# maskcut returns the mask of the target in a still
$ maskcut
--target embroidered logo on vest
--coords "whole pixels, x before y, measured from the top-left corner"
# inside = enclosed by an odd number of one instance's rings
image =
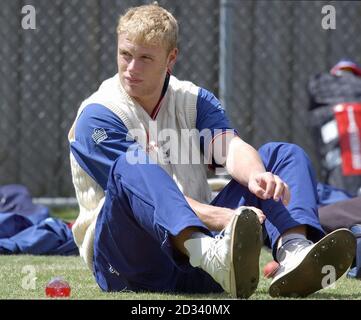
[[[105,129],[101,128],[95,128],[93,132],[92,137],[95,143],[98,144],[107,139],[108,137],[106,132]]]
[[[118,271],[113,268],[113,266],[108,263],[109,267],[109,269],[108,269],[111,274],[114,274],[118,276],[120,275]]]

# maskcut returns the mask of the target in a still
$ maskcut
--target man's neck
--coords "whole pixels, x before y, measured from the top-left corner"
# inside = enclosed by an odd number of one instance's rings
[[[148,113],[149,116],[152,116],[153,112],[155,111],[161,102],[167,90],[169,84],[170,74],[171,73],[167,73],[163,86],[159,93],[158,93],[152,97],[150,97],[141,101],[136,99],[140,106],[142,106],[144,110]]]
[[[147,97],[140,100],[139,99],[135,99],[142,108],[147,112],[150,117],[156,107],[161,96],[161,92],[160,90],[157,94],[151,97]]]

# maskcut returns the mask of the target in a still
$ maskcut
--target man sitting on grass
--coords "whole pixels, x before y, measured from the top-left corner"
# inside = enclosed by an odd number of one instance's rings
[[[322,288],[322,268],[326,265],[334,267],[336,279],[346,272],[352,261],[355,249],[355,239],[349,231],[344,229],[336,230],[325,237],[317,216],[315,179],[308,157],[299,146],[285,143],[269,143],[256,150],[240,138],[230,124],[220,103],[212,93],[189,82],[179,80],[170,73],[178,55],[177,43],[178,25],[173,15],[155,3],[130,9],[120,18],[118,28],[118,74],[104,82],[96,92],[83,102],[69,134],[72,175],[80,210],[79,216],[73,227],[74,237],[82,256],[92,271],[100,288],[106,291],[119,291],[124,290],[143,291],[205,293],[227,291],[232,297],[249,298],[257,288],[259,277],[259,257],[262,244],[262,227],[270,240],[274,258],[282,265],[270,288],[271,296],[306,296]],[[207,164],[214,167],[224,166],[233,179],[212,202],[206,174]],[[205,157],[200,163],[195,156],[199,149]]]

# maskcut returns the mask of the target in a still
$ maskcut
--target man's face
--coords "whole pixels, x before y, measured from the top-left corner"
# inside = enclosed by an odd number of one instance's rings
[[[177,53],[177,49],[173,49],[168,55],[166,48],[162,46],[157,47],[155,46],[143,45],[135,43],[127,39],[126,35],[122,34],[118,36],[118,70],[121,82],[126,92],[139,103],[144,107],[150,104],[156,104],[160,96],[164,83],[166,73],[168,68],[171,68],[175,61]]]

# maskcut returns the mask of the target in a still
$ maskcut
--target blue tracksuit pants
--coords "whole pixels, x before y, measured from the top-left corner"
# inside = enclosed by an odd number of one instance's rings
[[[97,219],[94,244],[94,275],[99,286],[106,291],[120,291],[124,290],[143,291],[202,293],[223,291],[221,287],[206,273],[198,268],[193,268],[185,257],[172,247],[169,236],[178,234],[187,227],[200,227],[205,234],[213,235],[193,212],[176,184],[162,168],[154,164],[129,164],[123,154],[117,159],[110,172],[105,203]],[[286,208],[282,203],[271,200],[262,200],[251,194],[247,188],[232,180],[210,204],[234,209],[242,205],[259,207],[267,217],[263,227],[274,253],[278,237],[286,230],[302,224],[308,226],[309,238],[314,241],[319,240],[324,234],[318,219],[316,199],[317,194],[315,177],[309,159],[303,150],[296,145],[284,143],[268,143],[260,148],[259,152],[267,170],[279,176],[289,185],[291,192],[291,202]]]

